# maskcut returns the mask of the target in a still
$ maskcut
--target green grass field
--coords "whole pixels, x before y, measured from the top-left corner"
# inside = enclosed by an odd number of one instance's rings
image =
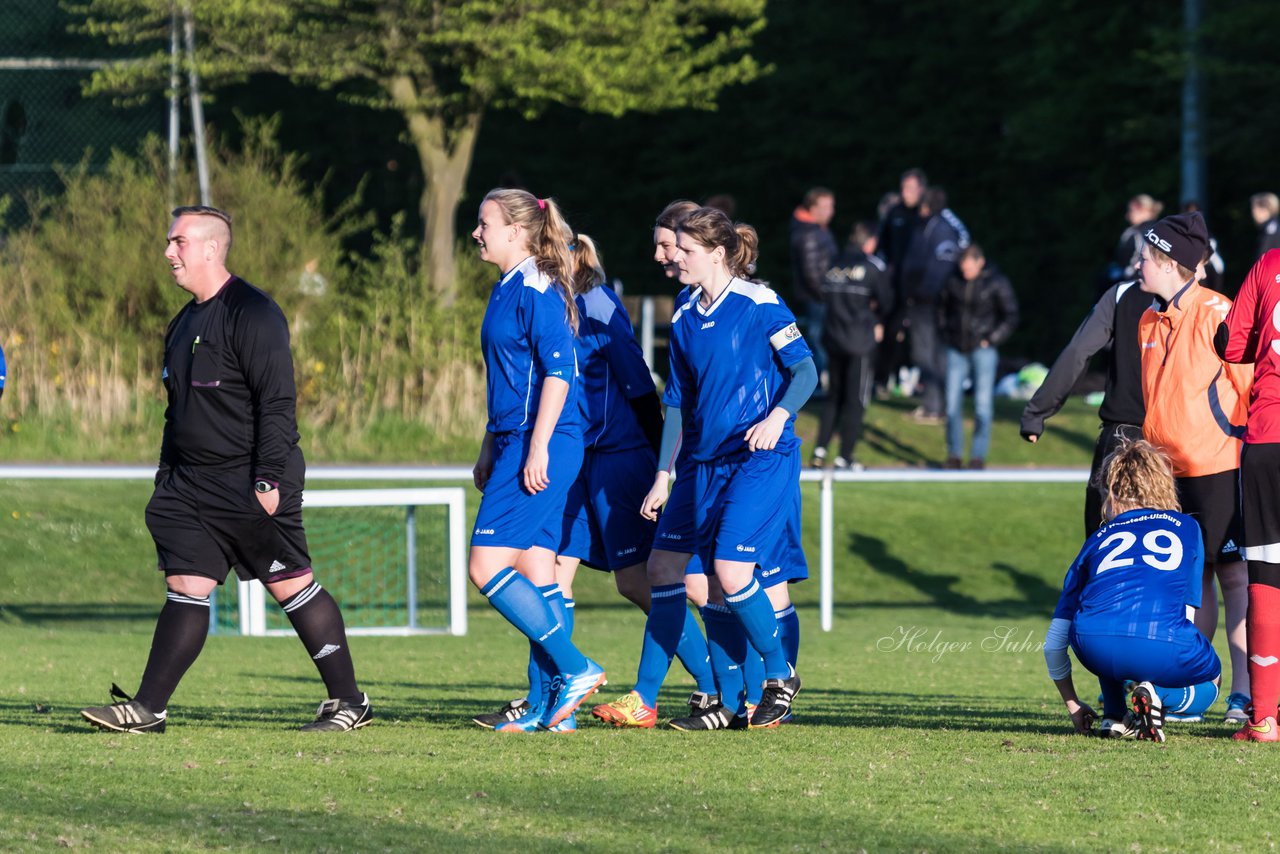
[[[145,483],[0,482],[0,640],[0,849],[386,851],[599,850],[970,851],[1007,850],[1254,851],[1274,846],[1271,813],[1280,767],[1266,747],[1236,745],[1222,724],[1172,725],[1165,746],[1073,737],[1038,650],[1064,569],[1078,547],[1079,485],[881,484],[841,486],[837,494],[835,630],[819,631],[816,580],[794,587],[803,627],[798,724],[773,731],[705,734],[610,730],[582,715],[577,735],[508,736],[479,730],[468,719],[520,693],[526,643],[473,593],[468,637],[353,638],[357,668],[378,714],[375,726],[337,738],[296,733],[323,696],[312,667],[295,639],[213,636],[170,706],[170,729],[164,736],[121,736],[93,731],[77,717],[80,706],[106,702],[111,681],[135,689],[162,596],[142,518]],[[577,586],[579,643],[611,672],[605,699],[631,687],[643,617],[616,597],[607,578],[584,569]],[[692,685],[677,665],[660,701],[660,714],[677,714]],[[806,505],[809,543],[816,546],[816,500]],[[1092,682],[1077,678],[1082,694],[1092,697]]]

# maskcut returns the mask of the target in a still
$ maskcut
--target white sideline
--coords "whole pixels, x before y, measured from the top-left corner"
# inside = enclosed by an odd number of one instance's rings
[[[1084,483],[1088,477],[1088,469],[989,469],[978,471],[905,468],[876,468],[859,472],[804,469],[801,474],[801,482],[820,482],[820,620],[822,631],[830,631],[833,624],[834,584],[833,547],[834,483]],[[308,481],[334,480],[433,481],[471,481],[471,469],[461,466],[414,467],[415,466],[310,466],[307,470]],[[0,479],[74,479],[151,480],[157,470],[152,466],[67,465],[0,465]],[[459,548],[461,538],[451,537]]]

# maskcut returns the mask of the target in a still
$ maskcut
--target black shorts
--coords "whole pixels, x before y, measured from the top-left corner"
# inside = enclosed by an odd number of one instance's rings
[[[222,584],[233,566],[241,580],[258,579],[265,583],[301,576],[310,571],[311,563],[302,521],[302,495],[301,456],[299,452],[297,477],[288,477],[279,485],[280,503],[275,516],[268,515],[257,500],[250,469],[221,470],[176,466],[158,483],[146,511],[146,523],[156,545],[159,567],[167,575],[196,575],[211,578]]]
[[[1269,443],[1256,445],[1244,444],[1240,471],[1242,512],[1244,528],[1244,558],[1251,561],[1280,564],[1280,444]]]
[[[1240,548],[1243,541],[1239,496],[1239,469],[1204,476],[1176,478],[1177,493],[1184,513],[1196,519],[1202,530],[1206,563],[1229,563],[1243,560]]]

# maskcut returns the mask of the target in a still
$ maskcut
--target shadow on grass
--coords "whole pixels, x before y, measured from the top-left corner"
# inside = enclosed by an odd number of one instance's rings
[[[1022,595],[1022,599],[984,600],[954,589],[962,580],[961,575],[929,572],[914,567],[891,553],[886,541],[853,531],[849,539],[849,550],[863,559],[873,571],[907,583],[930,598],[928,602],[868,602],[846,601],[837,603],[840,607],[858,609],[878,608],[927,607],[931,605],[953,613],[976,616],[1011,617],[1045,615],[1057,598],[1059,592],[1039,578],[1006,563],[993,563],[992,568],[1008,575]]]
[[[107,621],[155,620],[160,608],[156,604],[134,605],[117,603],[29,604],[0,604],[0,621],[11,621],[31,625],[48,622]]]

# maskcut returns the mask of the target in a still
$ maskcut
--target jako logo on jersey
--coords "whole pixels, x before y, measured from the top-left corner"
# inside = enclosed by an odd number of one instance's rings
[[[711,328],[715,326],[715,321],[710,321],[702,324],[700,328],[703,330]]]
[[[476,528],[474,531],[474,535],[493,535],[496,533],[494,529],[484,529]]]
[[[1145,233],[1145,239],[1150,243],[1166,253],[1172,249],[1172,244],[1168,241],[1161,238],[1152,229]]]
[[[671,533],[665,533],[661,536],[664,539],[677,541],[682,540],[682,535]]]
[[[616,552],[615,555],[620,557],[632,554],[637,552],[637,547],[632,547],[623,549]]]
[[[756,550],[756,548],[751,546],[745,546],[741,544],[736,546],[736,551],[741,552],[754,553]]]
[[[781,566],[764,571],[760,574],[764,577],[769,577],[781,571]]]

